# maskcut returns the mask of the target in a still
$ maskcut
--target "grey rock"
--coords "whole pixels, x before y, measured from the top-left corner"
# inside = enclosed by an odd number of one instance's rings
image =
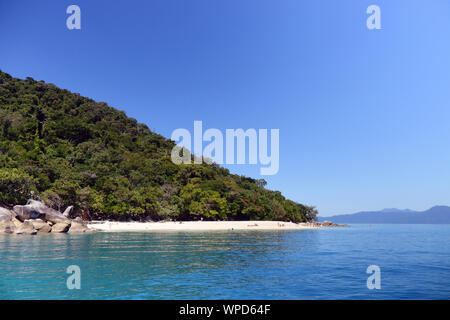
[[[23,221],[30,219],[42,219],[46,221],[49,221],[55,224],[59,223],[63,223],[70,224],[70,219],[66,217],[58,211],[48,207],[43,203],[39,201],[33,200],[29,200],[25,206],[16,206],[12,209],[17,215],[20,220]]]
[[[13,216],[14,217],[13,213],[9,210],[5,208],[0,208],[0,234],[8,234],[13,233],[15,229],[15,225],[12,221]]]
[[[71,226],[70,222],[69,224],[61,222],[59,223],[55,223],[52,227],[51,233],[64,233],[68,232]]]
[[[51,209],[49,209],[53,211],[47,211],[45,215],[45,220],[48,221],[49,221],[55,224],[62,223],[69,224],[70,226],[71,220],[63,216],[62,214],[55,210]]]
[[[14,224],[10,221],[6,221],[8,222],[0,222],[0,234],[10,234],[14,233],[16,228]]]
[[[34,227],[33,225],[30,221],[26,221],[22,223],[17,227],[16,228],[14,232],[16,234],[24,234],[35,235],[37,232]]]
[[[19,205],[13,206],[13,210],[19,220],[24,221],[30,219],[37,219],[44,218],[45,214],[41,212],[40,212],[33,207],[28,205],[23,206]]]
[[[0,222],[5,221],[11,221],[12,217],[13,216],[11,211],[5,208],[0,207]]]
[[[73,209],[74,207],[72,206],[68,206],[70,207],[67,207],[63,214],[63,216],[66,216],[64,217],[70,218],[71,213],[72,215]]]
[[[72,224],[69,230],[69,233],[84,233],[88,231],[89,230],[87,226],[85,224],[77,222],[72,222]]]
[[[13,217],[11,220],[15,227],[16,228],[20,227],[22,225],[22,221],[21,221],[17,218]]]
[[[85,222],[80,218],[82,217],[76,217],[76,218],[72,220],[79,223],[85,224]]]
[[[36,219],[34,220],[25,220],[30,222],[36,230],[37,232],[42,233],[47,233],[51,232],[52,228],[48,223],[40,219]]]

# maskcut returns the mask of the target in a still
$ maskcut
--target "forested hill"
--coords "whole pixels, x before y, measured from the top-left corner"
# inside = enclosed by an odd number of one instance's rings
[[[55,209],[61,210],[70,205],[76,206],[74,213],[86,219],[153,220],[171,219],[182,220],[202,218],[212,220],[282,220],[300,222],[313,219],[317,213],[315,209],[286,199],[277,191],[264,189],[265,181],[232,174],[226,169],[215,165],[174,165],[170,157],[174,142],[152,132],[147,126],[129,117],[123,112],[47,83],[30,78],[20,80],[0,71],[0,206],[10,207],[16,204],[23,204],[30,198],[39,198]]]

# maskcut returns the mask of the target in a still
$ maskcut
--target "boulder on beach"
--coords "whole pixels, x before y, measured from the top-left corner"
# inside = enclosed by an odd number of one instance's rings
[[[36,230],[37,232],[42,233],[47,233],[51,232],[52,228],[48,223],[40,219],[36,219],[34,220],[25,220],[30,222]]]
[[[14,233],[15,229],[16,229],[14,224],[10,221],[6,222],[0,222],[0,234],[10,234]]]
[[[5,233],[13,233],[15,229],[15,226],[12,221],[13,214],[10,210],[3,208],[0,207],[0,234]]]
[[[82,219],[78,217],[73,220],[69,218],[73,210],[73,206],[69,206],[64,212],[64,214],[47,206],[42,202],[34,200],[29,200],[26,205],[15,205],[12,210],[0,207],[0,234],[12,233],[19,234],[53,233],[81,233],[95,232],[95,230],[88,228],[86,223]]]
[[[31,219],[41,219],[45,217],[45,214],[36,210],[34,207],[27,205],[25,206],[17,205],[13,207],[13,211],[18,219],[23,222],[23,221]]]
[[[18,225],[20,226],[17,226],[14,232],[16,234],[26,234],[33,235],[37,233],[37,231],[34,227],[32,223],[28,220]]]
[[[68,232],[71,226],[70,222],[69,224],[62,222],[58,223],[55,223],[52,227],[51,233],[64,233]]]
[[[0,207],[0,223],[6,221],[10,221],[12,217],[13,216],[11,211],[5,208]]]
[[[87,233],[96,232],[96,230],[88,228],[87,223],[84,221],[79,217],[78,217],[73,220],[72,219],[72,224],[69,230],[69,233]]]
[[[16,214],[19,220],[23,221],[31,219],[40,219],[54,223],[63,223],[70,224],[70,219],[66,217],[61,213],[47,206],[43,203],[39,201],[33,200],[29,200],[25,206],[20,206],[18,205],[14,206],[13,210]]]
[[[73,206],[69,206],[69,208],[68,206],[64,212],[63,211],[63,216],[69,218],[70,218],[71,215],[74,207]]]
[[[89,230],[86,225],[85,225],[81,223],[76,222],[72,222],[72,224],[69,230],[69,233],[84,233],[88,231]]]

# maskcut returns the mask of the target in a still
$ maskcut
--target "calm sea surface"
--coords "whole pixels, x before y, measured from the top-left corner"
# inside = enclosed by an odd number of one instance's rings
[[[171,233],[100,233],[85,235],[0,236],[0,299],[283,299],[450,299],[450,225],[353,225],[349,228],[272,232],[263,231],[197,232]],[[366,270],[369,265],[378,265],[381,269],[381,290],[369,290],[366,285],[367,276]],[[81,270],[81,290],[68,290],[66,284],[69,275],[65,272],[69,265],[78,265]]]

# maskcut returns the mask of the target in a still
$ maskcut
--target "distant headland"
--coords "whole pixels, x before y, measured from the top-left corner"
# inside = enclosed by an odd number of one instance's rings
[[[405,210],[395,209],[384,209],[380,211],[374,211],[360,212],[352,214],[338,215],[327,217],[319,217],[319,221],[330,220],[337,223],[377,224],[450,224],[450,206],[436,206],[424,211],[415,211],[407,209]]]

